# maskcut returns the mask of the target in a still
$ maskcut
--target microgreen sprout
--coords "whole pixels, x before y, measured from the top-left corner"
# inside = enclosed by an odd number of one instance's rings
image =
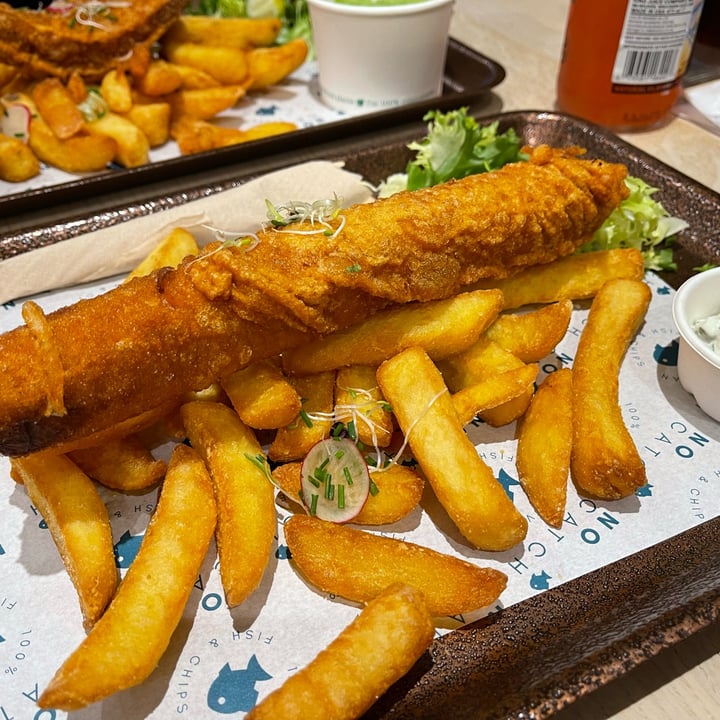
[[[201,226],[212,231],[215,235],[216,240],[222,243],[211,251],[199,255],[188,263],[185,267],[188,268],[196,262],[207,259],[220,251],[231,247],[246,251],[250,251],[256,247],[260,241],[258,235],[252,232],[234,232],[204,224]]]
[[[112,23],[117,22],[117,16],[112,13],[112,9],[132,7],[132,3],[128,0],[88,0],[82,3],[72,3],[61,0],[56,0],[47,7],[47,12],[63,15],[72,15],[69,23],[72,28],[78,25],[104,30],[110,30],[108,22]]]
[[[281,486],[276,480],[272,474],[270,463],[267,458],[262,452],[255,455],[248,453],[244,453],[246,459],[262,472],[268,481],[279,491],[284,492],[283,488]]]
[[[276,206],[266,199],[267,215],[271,227],[278,232],[285,232],[302,235],[314,235],[321,234],[331,238],[335,237],[343,230],[345,223],[345,217],[341,214],[343,199],[335,195],[330,199],[323,199],[312,202],[290,201],[282,205]],[[310,228],[305,230],[285,229],[289,225],[298,223],[310,224]]]

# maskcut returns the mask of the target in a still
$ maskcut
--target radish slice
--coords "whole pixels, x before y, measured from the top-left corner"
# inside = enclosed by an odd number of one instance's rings
[[[324,520],[340,523],[347,522],[356,516],[362,508],[368,496],[370,488],[370,476],[367,464],[355,443],[346,438],[329,438],[319,442],[311,448],[302,464],[301,479],[302,495],[303,501],[310,514]]]
[[[27,142],[29,138],[31,115],[30,109],[22,103],[10,101],[6,99],[2,99],[2,115],[0,118],[0,131],[4,135],[22,140],[23,142]]]

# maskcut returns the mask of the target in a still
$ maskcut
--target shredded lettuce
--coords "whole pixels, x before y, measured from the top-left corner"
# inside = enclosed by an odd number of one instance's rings
[[[429,122],[427,137],[407,145],[415,154],[415,158],[408,163],[405,172],[391,175],[377,187],[378,197],[386,197],[400,191],[428,187],[454,178],[459,179],[468,175],[495,170],[508,163],[527,160],[527,155],[522,152],[521,140],[512,128],[500,134],[498,121],[481,127],[475,119],[467,114],[467,107],[445,113],[434,111],[427,113],[424,119]],[[638,177],[628,177],[626,182],[631,193],[607,219],[581,251],[630,247],[635,247],[642,252],[646,268],[653,270],[675,270],[672,247],[674,236],[689,226],[684,220],[671,216],[663,206],[651,196],[658,191]]]
[[[672,242],[675,235],[688,227],[687,221],[671,216],[662,205],[651,197],[658,190],[639,178],[630,176],[626,180],[630,195],[611,214],[593,236],[592,240],[580,249],[584,251],[600,250],[616,248],[635,247],[643,253],[646,268],[652,270],[673,270],[677,268],[673,260]]]

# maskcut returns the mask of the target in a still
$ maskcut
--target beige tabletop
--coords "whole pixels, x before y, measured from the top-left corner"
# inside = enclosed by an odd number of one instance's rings
[[[453,36],[503,65],[508,75],[495,91],[501,110],[553,110],[555,100],[555,83],[570,0],[457,0],[451,30]],[[598,720],[606,718],[621,720],[681,720],[697,718],[720,718],[720,627],[716,624],[645,662],[622,678],[583,698],[555,716],[560,720]],[[714,135],[690,121],[674,116],[666,126],[652,131],[622,135],[623,139],[716,191],[720,191],[720,135]]]

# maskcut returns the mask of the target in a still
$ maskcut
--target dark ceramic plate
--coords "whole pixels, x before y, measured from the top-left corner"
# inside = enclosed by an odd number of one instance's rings
[[[413,718],[508,720],[547,717],[673,644],[709,625],[720,616],[720,565],[716,560],[720,541],[720,519],[714,519],[652,547],[531,598],[437,639],[425,657],[365,715],[368,719],[402,720]],[[662,201],[669,211],[688,220],[691,228],[677,240],[678,271],[665,276],[675,287],[703,262],[720,263],[720,196],[600,128],[564,115],[544,112],[515,112],[481,118],[483,122],[498,119],[503,128],[511,126],[530,144],[583,145],[590,155],[626,163],[631,173],[662,189]],[[304,160],[319,158],[345,160],[346,167],[375,182],[403,168],[410,155],[405,144],[423,136],[425,125],[418,121],[393,132],[392,141],[377,136],[356,138],[340,145],[321,145],[308,152],[289,154],[246,168],[226,181],[197,187],[177,195],[161,195],[93,216],[0,239],[0,258],[95,228],[115,224],[236,185],[262,172]]]
[[[506,77],[503,66],[450,37],[446,58],[443,90],[441,96],[384,111],[333,121],[281,135],[234,146],[153,163],[133,169],[119,169],[91,175],[56,185],[0,196],[0,215],[21,212],[84,198],[88,196],[174,178],[182,174],[191,174],[218,167],[266,157],[271,154],[304,148],[320,142],[348,137],[363,132],[378,132],[421,116],[428,109],[448,109],[471,103],[500,83]]]

